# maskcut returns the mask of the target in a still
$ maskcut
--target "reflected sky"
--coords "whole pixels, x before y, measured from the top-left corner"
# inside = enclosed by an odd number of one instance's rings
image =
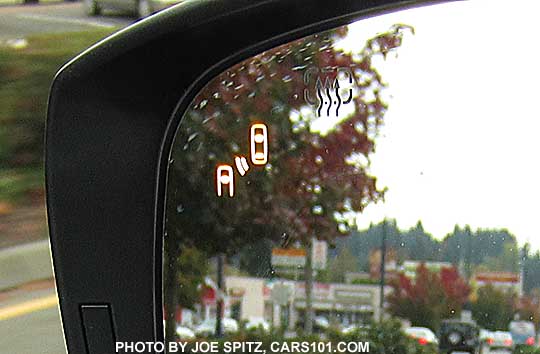
[[[540,145],[538,137],[539,118],[540,51],[536,42],[538,4],[532,1],[512,2],[513,8],[508,8],[508,1],[470,1],[419,8],[360,21],[350,26],[349,37],[339,45],[357,52],[367,39],[397,23],[411,24],[415,29],[415,34],[406,36],[399,52],[376,64],[385,81],[389,83],[391,99],[381,136],[377,141],[377,149],[372,157],[371,172],[378,177],[381,186],[387,186],[386,202],[368,206],[358,221],[363,228],[386,217],[396,218],[400,228],[408,228],[421,219],[426,230],[439,239],[453,230],[455,224],[468,224],[475,228],[508,228],[521,243],[529,241],[534,249],[540,249],[536,216],[540,197],[540,169],[536,163]]]

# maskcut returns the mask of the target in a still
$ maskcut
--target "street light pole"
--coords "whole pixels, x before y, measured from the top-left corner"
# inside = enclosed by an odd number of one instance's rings
[[[216,306],[216,326],[215,330],[216,334],[216,337],[221,338],[223,335],[223,323],[222,323],[224,308],[224,295],[225,291],[224,276],[224,254],[220,253],[217,257],[217,282],[216,297],[217,301]]]
[[[381,323],[383,319],[384,303],[384,297],[385,275],[386,249],[387,219],[386,221],[386,217],[383,222],[382,229],[382,235],[381,254],[380,277],[380,293],[379,316],[379,320]]]

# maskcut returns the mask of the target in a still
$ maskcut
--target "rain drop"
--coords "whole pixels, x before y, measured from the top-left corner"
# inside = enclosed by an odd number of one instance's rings
[[[323,214],[323,207],[319,205],[317,205],[312,208],[312,211],[315,215],[319,215]]]

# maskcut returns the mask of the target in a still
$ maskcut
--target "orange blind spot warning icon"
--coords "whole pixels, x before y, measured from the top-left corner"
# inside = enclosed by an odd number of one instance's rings
[[[216,171],[217,194],[220,198],[223,194],[224,186],[227,186],[229,198],[234,196],[234,177],[233,170],[232,166],[228,165],[218,165]]]
[[[268,163],[268,130],[266,125],[262,123],[253,123],[250,128],[250,148],[251,162],[255,165],[261,166]],[[222,164],[216,166],[216,191],[218,198],[227,194],[230,197],[234,197],[235,191],[233,163],[232,165]],[[234,165],[241,176],[245,176],[250,169],[247,158],[243,156],[234,156]]]
[[[251,126],[250,132],[250,136],[251,160],[254,165],[265,165],[268,161],[268,138],[267,125],[260,123],[256,123]]]

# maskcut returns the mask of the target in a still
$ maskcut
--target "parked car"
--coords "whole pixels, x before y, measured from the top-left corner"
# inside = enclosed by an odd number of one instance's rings
[[[146,17],[156,12],[166,8],[182,1],[183,0],[83,0],[83,6],[87,15],[94,16],[101,14],[104,9],[113,9],[137,14],[140,18]]]
[[[190,328],[183,326],[180,325],[176,327],[176,333],[181,340],[190,340],[195,338],[196,336],[194,332]]]
[[[480,329],[479,334],[479,339],[482,345],[486,345],[488,346],[492,344],[493,340],[493,332],[485,329]]]
[[[463,352],[467,352],[473,354],[478,354],[480,350],[479,328],[474,322],[455,320],[443,320],[439,332],[439,350],[441,354],[445,353],[449,354],[456,351]]]
[[[512,321],[509,325],[509,331],[512,337],[513,343],[516,347],[523,346],[531,346],[535,345],[536,340],[535,339],[536,334],[535,327],[533,323],[529,321]]]
[[[314,319],[314,327],[322,330],[326,330],[330,327],[330,323],[328,319],[326,317],[322,316],[316,316]]]
[[[270,330],[270,325],[264,318],[260,317],[253,317],[249,319],[249,320],[245,325],[245,329],[248,330],[254,330],[261,329],[265,332],[269,332]]]
[[[328,319],[326,317],[322,316],[315,316],[313,319],[313,328],[315,332],[322,332],[326,331],[330,327],[330,323]],[[297,322],[296,324],[297,328],[304,328],[304,319],[301,317]]]
[[[492,340],[488,342],[490,350],[498,350],[505,349],[511,352],[514,350],[514,345],[511,333],[506,331],[496,331],[492,333]]]
[[[420,345],[438,345],[439,342],[436,336],[429,328],[423,327],[409,327],[404,331],[407,336],[416,340],[417,340]]]
[[[216,325],[216,321],[215,317],[210,319],[207,319],[197,326],[194,331],[197,337],[207,337],[211,336],[215,333]],[[238,324],[236,320],[229,318],[223,318],[222,322],[223,328],[223,333],[234,333],[238,331]]]
[[[369,328],[369,326],[364,324],[349,324],[351,325],[343,326],[341,329],[341,333],[346,335],[351,334],[357,332],[366,332]]]

